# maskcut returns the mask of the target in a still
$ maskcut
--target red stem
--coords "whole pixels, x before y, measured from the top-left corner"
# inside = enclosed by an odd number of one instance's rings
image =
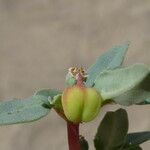
[[[80,150],[80,146],[79,135],[79,124],[74,124],[70,122],[67,122],[67,126],[68,136],[68,140],[69,150]]]

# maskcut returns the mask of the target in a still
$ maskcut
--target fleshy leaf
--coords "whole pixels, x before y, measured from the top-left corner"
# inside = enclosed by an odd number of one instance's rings
[[[103,119],[99,127],[96,135],[94,141],[95,146],[96,150],[120,150],[120,149],[123,145],[126,138],[126,137],[128,130],[128,117],[126,111],[124,109],[120,109],[114,112],[107,112],[107,113]]]
[[[40,90],[35,93],[35,95],[39,95],[43,96],[47,98],[51,97],[52,100],[54,96],[61,94],[61,92],[57,90],[53,89],[42,89],[44,90]]]
[[[134,104],[143,104],[148,103],[148,99],[150,96],[150,74],[148,74],[148,76],[137,86],[133,89],[126,92],[115,98],[114,99],[115,102],[119,104],[128,106]]]
[[[89,148],[88,143],[84,137],[82,136],[80,136],[80,142],[81,150],[88,150]]]
[[[125,150],[128,148],[136,147],[137,146],[149,140],[150,140],[150,131],[146,131],[148,132],[143,132],[131,133],[127,135],[124,148],[125,148]]]
[[[53,97],[53,98],[52,100],[50,96],[48,100],[51,105],[55,107],[54,108],[62,110],[63,109],[62,106],[61,98],[61,94],[59,95],[57,95]]]
[[[137,64],[127,67],[118,69],[110,70],[105,71],[98,76],[95,82],[95,86],[94,86],[100,93],[104,100],[111,99],[115,98],[115,97],[119,96],[125,92],[126,92],[133,89],[138,85],[148,76],[149,72],[149,68],[143,64]]]
[[[124,43],[126,44],[119,45],[114,47],[110,49],[99,57],[96,62],[96,63],[91,66],[88,70],[87,72],[88,76],[86,83],[87,88],[88,87],[92,87],[94,84],[95,80],[97,76],[98,75],[105,70],[109,69],[113,69],[121,66],[127,51],[129,46],[129,43]]]
[[[43,97],[44,96],[32,96],[32,97],[22,100],[17,99],[9,101],[1,102],[0,103],[0,125],[7,125],[12,124],[23,123],[35,121],[45,116],[49,113],[50,109],[50,105],[48,106],[46,101],[48,100]]]

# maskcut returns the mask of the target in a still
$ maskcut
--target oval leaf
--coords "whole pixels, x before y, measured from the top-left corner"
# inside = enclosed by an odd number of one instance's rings
[[[95,82],[95,86],[94,86],[100,93],[104,100],[108,99],[112,99],[132,89],[145,79],[149,73],[149,71],[148,67],[143,64],[136,64],[129,67],[118,69],[113,70],[109,70],[105,71],[98,76]]]
[[[96,150],[121,150],[119,149],[123,146],[128,130],[128,117],[126,111],[124,109],[120,109],[115,112],[109,112],[106,114],[99,127],[96,135],[94,141],[95,146]]]
[[[141,104],[143,101],[145,104],[145,99],[148,97],[150,97],[150,92],[142,90],[143,89],[134,88],[136,89],[130,90],[119,96],[113,99],[115,102],[121,105],[128,106],[135,104]]]
[[[137,86],[134,89],[130,90],[115,98],[114,99],[115,102],[119,104],[129,106],[129,105],[138,104],[143,104],[147,103],[148,99],[150,96],[150,72],[147,77]]]
[[[125,144],[124,148],[128,148],[137,146],[149,140],[150,140],[150,131],[146,132],[143,132],[131,133],[127,135]]]
[[[62,93],[58,90],[52,89],[42,89],[44,90],[40,90],[35,93],[35,95],[39,95],[43,96],[47,98],[51,97],[51,99],[55,98],[53,97]]]
[[[50,109],[51,108],[48,108],[46,103],[44,102],[47,100],[40,96],[33,96],[24,100],[15,100],[3,102],[0,102],[0,125],[7,125],[11,124],[24,123],[34,121],[39,119],[43,117],[49,113]]]
[[[104,70],[117,68],[117,67],[121,66],[127,51],[128,47],[129,47],[129,43],[124,43],[126,44],[119,45],[114,47],[110,49],[99,57],[96,61],[96,63],[91,66],[88,70],[87,72],[88,76],[86,83],[86,86],[91,87],[93,86],[96,78],[98,74],[104,71]]]

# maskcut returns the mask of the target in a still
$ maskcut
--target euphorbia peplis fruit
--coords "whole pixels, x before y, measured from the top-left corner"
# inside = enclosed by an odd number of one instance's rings
[[[65,115],[68,120],[74,123],[87,122],[88,122],[94,119],[97,115],[99,113],[102,101],[102,99],[99,93],[93,88],[89,88],[85,87],[83,80],[84,80],[84,74],[82,69],[76,69],[76,71],[75,76],[77,77],[77,81],[75,85],[71,87],[67,87],[64,91],[62,97],[62,104],[64,112]]]
[[[101,97],[95,89],[91,88],[81,87],[77,86],[73,86],[73,87],[66,88],[63,93],[62,101],[62,105],[63,105],[64,112],[68,120],[75,123],[83,122],[87,122],[93,120],[97,115],[100,109],[101,105],[102,98]]]

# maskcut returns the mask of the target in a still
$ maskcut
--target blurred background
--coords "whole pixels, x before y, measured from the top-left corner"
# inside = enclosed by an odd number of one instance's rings
[[[130,49],[125,61],[125,65],[134,63],[135,62],[142,62],[150,65],[150,0],[112,0],[62,0],[4,0],[0,0],[0,100],[15,98],[24,98],[30,96],[36,91],[43,88],[56,88],[63,89],[65,85],[65,75],[69,67],[74,66],[83,66],[86,68],[95,61],[95,59],[107,49],[115,45],[129,41],[131,42]],[[39,121],[28,124],[5,126],[0,126],[0,150],[68,150],[65,122],[62,120],[52,111],[48,116]],[[130,132],[150,130],[150,106],[133,106],[128,108],[127,107],[130,123]],[[101,114],[97,117],[95,121],[81,126],[81,133],[86,136],[90,144],[90,150],[94,150],[92,143],[93,137],[96,131],[96,128],[106,111],[116,109],[121,106],[107,106],[102,109]],[[142,145],[143,149],[148,150],[150,149],[150,141]]]

